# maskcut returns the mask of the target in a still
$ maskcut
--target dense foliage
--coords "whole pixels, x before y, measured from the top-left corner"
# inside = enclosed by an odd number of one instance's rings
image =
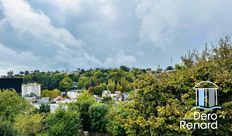
[[[83,131],[119,136],[130,135],[128,136],[171,135],[232,135],[232,45],[230,38],[226,37],[211,47],[206,46],[202,52],[192,51],[181,57],[183,63],[175,65],[175,67],[169,67],[164,71],[159,68],[156,71],[132,68],[132,69],[122,66],[118,69],[97,69],[83,70],[79,69],[71,73],[63,72],[41,72],[37,71],[29,72],[20,72],[16,77],[23,77],[25,83],[30,82],[37,82],[41,83],[44,89],[61,89],[63,92],[76,87],[72,82],[77,82],[77,88],[84,90],[75,103],[70,103],[66,110],[62,108],[52,113],[47,113],[45,106],[42,111],[32,109],[29,103],[22,98],[14,91],[0,91],[0,135],[34,135],[38,134],[51,135],[81,135]],[[219,110],[208,111],[192,110],[192,108],[195,104],[195,92],[192,88],[195,84],[201,81],[209,81],[215,82],[219,87],[218,94],[218,102],[223,108]],[[198,111],[202,113],[217,113],[218,117],[218,129],[214,130],[210,129],[180,129],[179,125],[179,121],[192,116],[194,111]],[[130,92],[130,97],[128,101],[116,102],[108,100],[103,103],[98,102],[93,98],[92,93],[100,95],[105,88],[115,93],[115,91]],[[48,90],[43,93],[44,96],[57,94],[55,93],[48,94]],[[33,125],[34,129],[30,130]],[[188,120],[193,122],[195,120]]]
[[[108,108],[106,104],[98,103],[93,104],[90,108],[89,113],[90,111],[91,130],[91,131],[95,132],[106,133],[106,126],[108,122],[107,118],[106,117],[108,110]]]
[[[12,127],[12,123],[14,122],[15,117],[19,114],[26,113],[30,112],[31,108],[30,104],[26,101],[21,98],[16,92],[12,90],[2,91],[0,89],[0,135],[13,135],[14,133],[14,131]]]
[[[57,97],[61,95],[61,94],[60,90],[56,89],[52,89],[54,90],[43,90],[42,93],[42,97],[56,98]]]
[[[49,135],[54,136],[74,136],[79,135],[79,113],[76,111],[66,110],[62,108],[59,108],[55,113],[51,113],[47,118],[46,120],[48,127],[48,131]]]
[[[84,91],[81,96],[79,96],[76,103],[72,103],[70,106],[70,109],[74,110],[79,111],[80,115],[79,114],[80,118],[80,122],[81,128],[85,131],[90,131],[91,129],[91,121],[89,111],[91,106],[96,102],[94,98],[93,98],[91,94],[90,94],[86,91]]]
[[[227,38],[221,40],[218,45],[209,49],[207,46],[202,53],[196,51],[190,52],[186,55],[182,57],[183,63],[182,65],[176,65],[175,72],[164,72],[157,74],[147,74],[138,78],[135,82],[136,89],[131,99],[132,101],[120,103],[117,107],[112,107],[109,117],[112,121],[113,125],[109,126],[109,129],[112,135],[123,135],[118,133],[119,132],[123,133],[125,131],[126,135],[180,135],[230,135],[232,131],[231,115],[232,113],[230,109],[232,100],[232,67],[231,63],[232,57],[232,46],[229,39]],[[219,126],[217,130],[206,129],[208,130],[194,129],[190,130],[186,129],[180,129],[179,125],[179,121],[184,119],[184,118],[192,116],[193,111],[190,109],[194,106],[195,100],[195,93],[192,87],[197,83],[201,81],[207,81],[207,80],[211,81],[220,86],[219,90],[218,101],[222,106],[222,110],[212,111],[208,113],[217,112],[219,117],[218,122]]]
[[[40,114],[20,114],[16,116],[15,121],[13,125],[13,127],[16,131],[16,134],[20,136],[30,136],[35,135],[39,133],[43,130],[43,123],[42,125],[43,116]]]
[[[96,94],[97,95],[101,95],[103,90],[110,90],[113,94],[113,92],[118,91],[128,92],[132,90],[133,90],[133,83],[136,78],[141,75],[145,74],[147,71],[144,69],[133,68],[131,69],[124,66],[121,66],[118,70],[117,68],[113,69],[92,69],[86,70],[82,69],[78,69],[74,71],[68,73],[63,71],[47,72],[40,72],[39,70],[31,71],[20,72],[20,73],[15,75],[15,77],[21,77],[24,79],[24,83],[34,83],[32,82],[40,83],[42,86],[42,90],[46,91],[43,95],[49,95],[47,92],[49,90],[58,89],[62,91],[68,91],[75,88],[80,89],[88,90],[92,93]]]

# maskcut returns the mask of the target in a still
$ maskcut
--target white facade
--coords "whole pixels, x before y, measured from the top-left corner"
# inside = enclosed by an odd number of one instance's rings
[[[48,104],[50,107],[50,112],[53,113],[54,113],[56,109],[61,108],[65,109],[66,111],[68,107],[66,105],[52,104]],[[32,103],[32,104],[36,109],[40,109],[41,104],[36,103]]]
[[[35,95],[39,97],[41,97],[41,85],[36,83],[30,83],[28,84],[23,84],[22,87],[22,97],[29,96],[27,95],[31,96],[29,95]]]
[[[102,93],[102,97],[111,97],[111,92],[108,90],[104,90]]]
[[[69,91],[67,92],[67,96],[71,99],[75,99],[80,95],[80,91],[79,90],[75,90],[73,91]]]

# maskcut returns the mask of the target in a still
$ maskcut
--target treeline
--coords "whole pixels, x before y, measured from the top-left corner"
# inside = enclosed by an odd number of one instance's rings
[[[116,91],[128,92],[135,89],[133,84],[135,80],[136,79],[141,76],[144,75],[149,72],[161,72],[162,70],[161,68],[157,69],[157,71],[151,71],[151,69],[149,69],[129,68],[125,66],[120,66],[122,67],[111,69],[92,69],[86,70],[82,69],[78,69],[74,71],[70,72],[59,71],[51,72],[52,71],[46,72],[41,72],[38,70],[33,71],[29,72],[30,71],[20,72],[21,73],[15,75],[15,77],[20,77],[24,79],[24,83],[34,83],[32,82],[40,83],[42,86],[42,90],[49,90],[58,89],[62,91],[68,91],[74,88],[78,89],[87,90],[97,95],[101,95],[103,90],[109,90],[113,93]],[[170,65],[167,69],[173,69]]]
[[[218,44],[206,47],[202,52],[192,51],[181,57],[182,63],[175,66],[175,71],[169,72],[152,72],[137,70],[138,74],[134,74],[133,70],[126,71],[121,69],[114,70],[110,69],[108,74],[100,76],[95,80],[107,77],[106,82],[100,82],[108,85],[110,80],[116,84],[121,84],[121,76],[109,78],[109,75],[122,75],[128,82],[133,84],[133,91],[131,91],[131,96],[128,101],[117,102],[111,101],[106,101],[103,103],[99,103],[94,100],[92,94],[86,91],[79,97],[76,102],[69,105],[67,110],[58,110],[54,113],[48,113],[43,110],[36,111],[32,110],[26,110],[27,105],[22,98],[16,95],[5,91],[0,93],[0,135],[4,135],[8,134],[15,135],[59,135],[81,135],[83,131],[91,133],[95,135],[99,134],[103,135],[122,136],[139,136],[162,135],[217,135],[230,136],[232,132],[232,44],[230,38],[226,37],[218,42]],[[192,110],[192,107],[195,106],[195,92],[192,88],[195,84],[201,81],[209,81],[215,82],[219,87],[218,94],[218,102],[222,109],[218,110],[207,111],[197,110]],[[189,122],[197,122],[192,119],[194,111],[205,113],[217,113],[218,129],[180,129],[179,122],[184,119],[190,119]],[[95,75],[89,71],[83,73],[77,78],[79,83],[81,77],[86,77],[90,81]],[[212,120],[200,120],[198,121],[207,123]],[[132,77],[132,81],[126,78],[127,74]],[[69,78],[74,79],[68,75]]]

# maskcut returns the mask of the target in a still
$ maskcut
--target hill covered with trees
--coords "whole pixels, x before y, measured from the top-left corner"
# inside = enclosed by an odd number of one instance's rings
[[[59,71],[40,72],[39,70],[31,71],[20,72],[19,74],[14,75],[14,77],[19,77],[24,79],[24,83],[34,83],[32,82],[40,83],[42,86],[42,90],[49,90],[58,89],[62,91],[68,91],[74,87],[78,89],[87,90],[88,90],[97,95],[101,95],[102,91],[107,89],[111,91],[112,93],[116,91],[129,92],[134,89],[134,85],[133,84],[136,79],[140,76],[144,75],[152,71],[149,69],[129,68],[125,66],[122,66],[118,68],[106,69],[101,69],[99,68],[86,70],[82,69],[78,69],[74,71],[71,72]]]
[[[118,69],[105,69],[77,70],[71,73],[63,72],[41,72],[37,71],[31,72],[21,72],[15,77],[23,77],[25,83],[30,82],[36,82],[41,83],[44,89],[52,90],[58,88],[64,92],[73,87],[73,81],[76,82],[79,89],[88,90],[83,92],[76,102],[69,104],[67,110],[60,109],[53,113],[35,110],[22,98],[13,91],[0,91],[0,135],[54,135],[52,136],[65,135],[70,136],[83,134],[82,131],[87,131],[91,134],[121,136],[127,135],[132,136],[167,135],[218,135],[229,136],[232,132],[232,44],[229,37],[225,37],[215,45],[206,46],[204,50],[200,52],[196,51],[190,51],[181,57],[183,63],[175,65],[175,70],[169,67],[167,71],[159,69],[155,71],[133,68],[131,69],[123,66]],[[195,91],[192,87],[200,81],[211,81],[215,83],[219,86],[218,95],[218,102],[222,109],[210,111],[194,110],[192,108],[195,104]],[[202,113],[217,113],[218,129],[180,129],[179,122],[184,119],[192,117],[194,111]],[[93,98],[92,94],[100,94],[103,89],[108,89],[113,92],[116,91],[130,92],[131,95],[128,101],[99,103]],[[212,120],[205,120],[201,122],[209,122]],[[195,122],[193,119],[188,121]]]

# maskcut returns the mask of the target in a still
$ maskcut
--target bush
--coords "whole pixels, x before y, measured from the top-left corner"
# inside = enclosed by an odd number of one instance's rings
[[[91,124],[89,114],[89,109],[92,104],[96,102],[96,101],[91,94],[88,93],[88,91],[83,91],[81,95],[77,98],[77,102],[69,105],[69,109],[70,109],[74,110],[79,111],[80,121],[81,129],[85,131],[90,131],[91,129]]]
[[[42,131],[43,127],[43,126],[42,122],[43,118],[44,117],[39,114],[27,114],[29,115],[25,114],[26,115],[22,114],[19,114],[15,119],[15,124],[14,122],[13,127],[16,131],[17,135],[26,136],[36,135],[37,134]]]
[[[46,122],[48,126],[48,131],[49,135],[56,136],[78,136],[79,134],[80,123],[79,120],[79,113],[75,111],[70,110],[66,111],[66,110],[61,108],[55,111],[56,112],[51,114],[47,117]]]
[[[18,114],[22,112],[26,112],[30,110],[32,107],[29,103],[16,93],[16,91],[12,90],[7,90],[1,91],[0,89],[0,115],[1,119],[7,119],[5,120],[13,121],[14,117]]]
[[[106,104],[98,103],[93,104],[90,108],[90,114],[91,126],[91,130],[95,132],[106,133],[106,125],[108,122],[105,116],[106,116],[108,112],[108,108]]]
[[[39,109],[39,112],[42,113],[49,113],[50,111],[50,106],[51,105],[47,104],[42,103]]]
[[[61,94],[60,90],[56,89],[52,89],[54,90],[43,90],[42,92],[42,96],[45,97],[55,98],[61,95]]]

